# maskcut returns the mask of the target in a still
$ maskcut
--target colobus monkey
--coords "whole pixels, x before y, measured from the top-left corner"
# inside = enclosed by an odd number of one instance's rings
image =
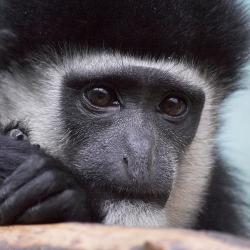
[[[96,222],[129,226],[156,227],[178,227],[216,230],[241,235],[247,235],[245,219],[240,213],[240,202],[236,196],[237,182],[222,161],[218,159],[214,139],[218,125],[217,116],[222,100],[237,88],[242,68],[248,56],[249,33],[244,8],[235,0],[129,0],[125,1],[111,0],[25,0],[1,0],[0,19],[0,120],[1,131],[0,142],[0,225],[62,222],[67,221]]]

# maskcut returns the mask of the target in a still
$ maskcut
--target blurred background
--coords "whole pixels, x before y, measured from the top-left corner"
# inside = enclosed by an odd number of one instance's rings
[[[218,140],[218,144],[221,150],[223,157],[228,161],[235,171],[238,171],[239,177],[242,181],[242,185],[244,185],[244,189],[245,195],[249,196],[250,201],[250,60],[244,73],[241,83],[246,89],[239,91],[233,95],[224,103],[224,107],[222,109],[222,120],[224,124],[221,129],[219,135]],[[243,0],[243,2],[247,7],[250,13],[250,0]]]

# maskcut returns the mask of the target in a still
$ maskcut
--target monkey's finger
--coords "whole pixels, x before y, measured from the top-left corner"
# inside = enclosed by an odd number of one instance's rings
[[[5,180],[2,184],[0,190],[0,204],[4,202],[5,198],[6,199],[17,190],[40,174],[48,165],[52,165],[53,164],[49,162],[49,158],[45,158],[40,156],[41,155],[33,155],[30,157],[23,163],[7,178]]]
[[[29,209],[20,217],[16,221],[16,223],[21,224],[30,224],[49,223],[53,223],[61,221],[73,221],[90,222],[91,218],[89,210],[86,205],[86,198],[80,199],[85,196],[83,192],[79,194],[74,190],[66,190],[61,193],[49,198],[49,199]],[[79,207],[79,203],[80,204],[80,210]]]
[[[12,223],[16,220],[17,217],[24,213],[24,211],[38,203],[41,202],[51,196],[62,191],[68,183],[64,173],[60,171],[47,171],[42,174],[29,182],[13,193],[9,194],[4,202],[0,206],[0,224],[4,225]]]

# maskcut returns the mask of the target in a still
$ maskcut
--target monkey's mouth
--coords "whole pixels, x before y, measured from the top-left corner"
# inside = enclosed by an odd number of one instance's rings
[[[162,204],[166,205],[165,204],[167,201],[171,190],[167,189],[163,191],[161,190],[154,190],[149,188],[147,189],[129,188],[120,186],[106,185],[100,185],[92,184],[90,188],[90,192],[96,194],[95,198],[96,197],[103,198],[101,199],[127,200],[133,201],[140,200],[146,202],[154,202]],[[168,190],[170,191],[165,191]]]
[[[128,181],[128,179],[123,181],[119,178],[115,178],[111,180],[103,175],[99,175],[99,182],[96,181],[96,178],[91,178],[93,176],[85,175],[80,179],[85,183],[85,187],[91,195],[92,193],[101,194],[97,197],[103,197],[115,199],[119,199],[149,201],[155,201],[160,202],[164,204],[166,203],[169,197],[172,187],[172,182],[168,180],[158,183],[157,181],[149,183],[150,182],[136,181]]]
[[[147,175],[143,173],[139,174],[133,178],[127,175],[124,175],[120,165],[115,165],[110,168],[110,165],[106,165],[99,162],[95,162],[89,165],[99,167],[93,168],[86,168],[87,162],[86,164],[81,162],[81,165],[73,162],[76,167],[72,167],[71,170],[74,174],[84,186],[90,194],[95,193],[102,194],[99,196],[111,197],[114,199],[141,200],[144,201],[160,201],[165,204],[170,194],[172,188],[173,180],[172,175],[168,172],[165,171],[162,175],[157,172],[150,174],[152,175]]]

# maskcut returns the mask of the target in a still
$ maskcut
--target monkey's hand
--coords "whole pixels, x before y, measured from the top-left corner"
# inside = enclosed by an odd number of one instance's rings
[[[85,190],[80,186],[70,173],[68,173],[60,162],[47,155],[38,148],[33,146],[27,141],[18,141],[6,136],[0,136],[0,225],[21,224],[47,223],[69,221],[90,221],[90,209],[87,208],[86,194]]]

